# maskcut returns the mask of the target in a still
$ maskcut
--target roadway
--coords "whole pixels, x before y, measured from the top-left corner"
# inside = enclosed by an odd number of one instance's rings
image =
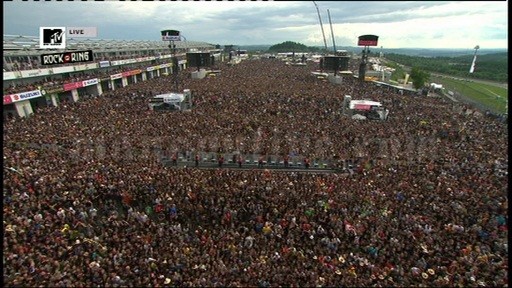
[[[478,83],[490,85],[503,88],[508,90],[508,83],[504,83],[487,80],[477,79],[472,79],[474,78],[468,79],[457,77],[453,77],[455,76],[440,73],[427,71],[431,76],[440,77],[457,80],[463,81],[467,80]],[[409,73],[410,73],[411,67],[407,66],[403,66],[404,70],[405,70]],[[390,60],[386,59],[388,61],[395,62]]]
[[[445,78],[462,81],[464,81],[469,80],[467,81],[478,83],[485,84],[498,87],[503,88],[508,90],[508,83],[503,83],[487,80],[476,79],[470,78],[468,79],[456,77],[449,75],[437,73],[430,72],[431,76]]]

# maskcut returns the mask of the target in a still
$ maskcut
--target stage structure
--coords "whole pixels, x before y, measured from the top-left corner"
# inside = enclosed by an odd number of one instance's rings
[[[161,31],[162,41],[169,41],[169,48],[171,49],[172,57],[172,70],[174,77],[175,91],[178,91],[179,87],[179,81],[178,74],[179,76],[178,62],[176,54],[176,46],[174,42],[177,41],[181,41],[181,38],[180,31],[176,30],[163,30]]]
[[[187,63],[189,67],[197,67],[197,71],[200,71],[201,66],[202,67],[209,67],[213,65],[214,65],[214,58],[211,54],[210,52],[192,52],[187,54],[186,53]]]
[[[181,38],[187,39],[177,30],[161,30],[162,41],[169,41],[169,48],[171,49],[172,57],[172,69],[174,81],[174,92],[165,97],[161,95],[159,95],[163,97],[157,97],[153,98],[150,102],[157,103],[161,102],[166,104],[167,108],[161,110],[181,110],[179,111],[187,110],[192,108],[192,95],[189,88],[184,90],[183,89],[183,93],[179,93],[179,67],[176,49],[175,41],[181,41]],[[181,99],[178,106],[175,100],[169,100],[172,99]],[[180,109],[166,109],[169,108],[179,108]],[[156,108],[154,107],[150,107],[151,109]]]
[[[370,52],[369,47],[370,46],[377,46],[378,44],[378,36],[374,35],[362,35],[358,37],[358,46],[363,46],[362,56],[361,61],[359,68],[359,73],[358,77],[360,81],[364,81],[365,79],[366,65],[368,60],[368,56]]]
[[[350,69],[348,68],[349,64],[350,56],[325,56],[322,58],[321,65],[321,71],[330,71],[334,72],[334,76],[336,76],[338,71],[346,71]]]

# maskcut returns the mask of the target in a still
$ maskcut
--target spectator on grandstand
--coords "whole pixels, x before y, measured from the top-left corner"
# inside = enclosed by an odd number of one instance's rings
[[[146,111],[148,97],[170,91],[168,78],[152,79],[108,92],[101,97],[48,110],[22,121],[4,123],[4,280],[7,286],[232,286],[427,286],[504,286],[508,284],[507,205],[507,177],[498,173],[489,173],[506,163],[506,143],[504,124],[465,113],[455,113],[450,105],[427,98],[410,98],[347,78],[341,86],[328,85],[310,77],[307,71],[275,61],[249,61],[230,67],[222,66],[222,76],[198,81],[180,76],[183,86],[192,89],[197,104],[190,113],[155,113]],[[239,149],[256,154],[283,155],[284,161],[335,155],[354,164],[354,174],[317,174],[255,170],[206,169],[162,167],[157,151],[217,152],[219,148],[228,153]],[[391,111],[394,116],[387,122],[354,122],[339,115],[340,95],[350,94],[355,98],[370,97],[378,101],[398,98],[404,105]],[[450,137],[439,137],[439,132],[447,132]]]

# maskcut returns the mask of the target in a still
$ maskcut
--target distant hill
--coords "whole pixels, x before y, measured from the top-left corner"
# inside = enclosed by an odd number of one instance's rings
[[[259,51],[263,52],[268,51],[269,47],[273,46],[271,45],[239,45],[238,47],[242,50],[253,51],[251,52]]]
[[[379,47],[370,47],[370,52],[373,53],[382,52],[385,54],[392,53],[412,56],[431,57],[454,57],[468,55],[473,55],[474,51],[473,49],[458,49],[444,48],[434,49],[412,48],[382,49]],[[264,52],[268,51],[272,44],[264,44],[260,45],[239,45],[240,49],[251,51],[257,51]],[[507,53],[507,49],[478,49],[478,55],[501,53]],[[338,46],[336,50],[346,50],[359,55],[362,51],[363,47],[345,46]],[[312,46],[322,51],[323,46]],[[328,51],[333,51],[332,46],[328,47]]]
[[[384,54],[390,53],[408,55],[412,56],[431,57],[454,57],[466,55],[473,55],[475,50],[471,49],[424,49],[416,48],[418,49],[406,48],[402,48],[398,49],[381,49]],[[491,54],[500,53],[507,53],[507,49],[479,49],[478,52],[479,55]],[[374,47],[374,51],[378,50],[380,53],[380,49]]]
[[[285,41],[285,42],[270,46],[268,50],[270,52],[278,53],[291,52],[318,52],[320,49],[316,47],[309,47],[303,44],[291,41]]]
[[[403,65],[411,67],[417,67],[423,70],[433,72],[455,76],[489,80],[493,81],[504,82],[508,82],[508,53],[504,52],[488,54],[480,54],[479,50],[478,53],[474,73],[469,74],[469,70],[471,66],[474,55],[466,55],[454,57],[442,56],[431,57],[419,56],[413,56],[401,54],[389,53],[384,55],[384,59],[390,60]]]

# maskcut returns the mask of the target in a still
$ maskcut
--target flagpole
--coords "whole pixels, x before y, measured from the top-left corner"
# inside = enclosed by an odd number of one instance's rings
[[[470,74],[474,72],[475,65],[476,63],[477,52],[480,47],[478,46],[480,45],[477,45],[473,48],[475,49],[474,56],[469,72]]]
[[[480,45],[476,45],[474,48],[474,55],[471,66],[470,67],[469,73],[466,74],[466,78],[464,82],[464,86],[468,86],[468,83],[466,83],[470,81],[468,79],[470,75],[470,73],[471,75],[474,71],[476,63],[477,52],[480,47],[478,46]],[[465,90],[467,89],[463,89],[463,91]]]

